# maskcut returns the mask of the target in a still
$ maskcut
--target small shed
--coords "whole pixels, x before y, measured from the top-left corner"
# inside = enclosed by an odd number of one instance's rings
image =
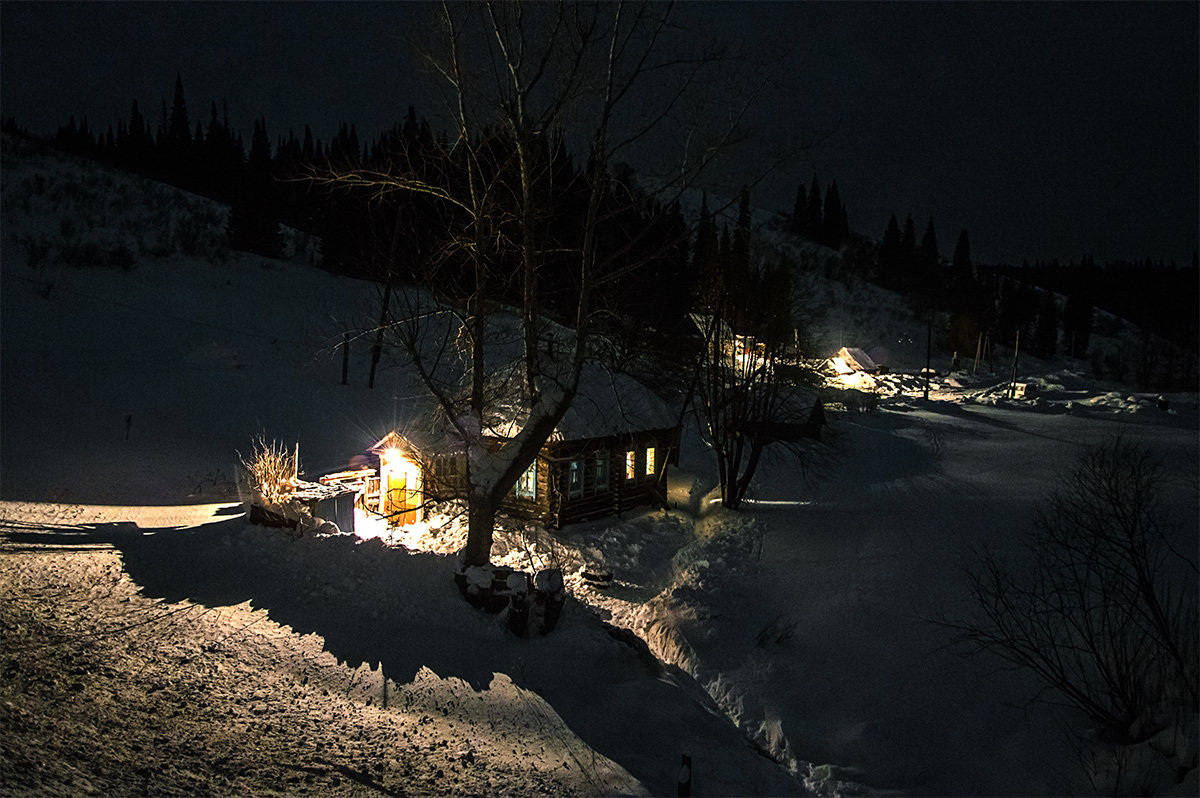
[[[334,522],[341,532],[353,533],[355,528],[354,519],[354,509],[357,493],[352,487],[344,484],[329,484],[302,482],[292,495],[292,499],[300,503],[312,517]]]
[[[822,399],[814,394],[806,398],[807,410],[803,414],[804,422],[744,422],[738,426],[738,431],[744,434],[760,436],[769,442],[793,443],[806,439],[821,441],[821,429],[828,424]]]
[[[842,347],[829,361],[831,367],[840,375],[846,375],[857,373],[875,374],[880,372],[880,368],[866,353],[863,349],[855,347]]]

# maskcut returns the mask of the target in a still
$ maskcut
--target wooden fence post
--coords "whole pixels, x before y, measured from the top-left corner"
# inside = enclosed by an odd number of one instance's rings
[[[677,795],[683,798],[688,798],[691,794],[692,772],[691,757],[684,753],[681,757],[681,764],[678,776],[678,780],[677,784],[678,788]]]

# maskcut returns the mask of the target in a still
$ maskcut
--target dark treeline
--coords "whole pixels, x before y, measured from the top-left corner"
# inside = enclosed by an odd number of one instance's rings
[[[230,126],[226,109],[212,101],[205,121],[191,122],[181,78],[177,76],[172,104],[163,103],[157,122],[150,121],[134,100],[128,118],[101,133],[72,117],[50,141],[57,149],[157,179],[229,205],[228,233],[230,248],[276,258],[283,252],[282,224],[320,238],[322,267],[335,273],[383,281],[410,282],[420,279],[422,259],[453,258],[436,233],[447,209],[419,193],[397,191],[383,194],[313,178],[339,171],[361,170],[396,171],[397,167],[421,178],[452,185],[466,175],[444,133],[436,134],[411,106],[405,118],[372,141],[360,141],[355,125],[343,123],[328,142],[315,137],[307,124],[299,137],[293,129],[272,143],[265,119],[255,120],[248,150],[241,135]],[[666,206],[639,193],[632,171],[608,175],[600,245],[644,266],[623,276],[601,300],[625,317],[662,328],[679,328],[692,306],[694,285],[689,254],[690,227],[677,203]],[[583,169],[566,148],[562,134],[547,136],[541,156],[550,167],[542,172],[556,198],[544,223],[552,233],[553,246],[539,275],[550,299],[547,311],[570,307],[574,278],[565,267],[569,259],[552,253],[579,248],[583,242],[572,240],[572,214],[584,213]],[[497,165],[512,154],[505,152],[504,136],[493,130],[483,133]],[[498,286],[497,299],[514,299],[521,286]],[[17,131],[15,119],[5,125]]]
[[[155,122],[133,101],[127,118],[101,132],[72,117],[50,141],[59,149],[164,181],[229,205],[229,247],[273,258],[283,253],[282,224],[319,237],[323,268],[336,273],[382,281],[419,282],[423,262],[454,256],[444,251],[445,207],[416,192],[380,194],[310,179],[337,170],[402,171],[451,186],[464,174],[453,147],[410,107],[405,118],[371,142],[360,141],[355,125],[343,123],[327,142],[315,137],[310,128],[271,139],[265,119],[255,121],[248,146],[230,125],[224,103],[210,102],[204,118],[192,121],[178,75],[171,104],[163,100]],[[940,344],[968,358],[981,346],[1014,345],[1019,332],[1023,351],[1041,357],[1088,358],[1096,308],[1127,319],[1189,351],[1196,351],[1198,335],[1195,299],[1200,293],[1200,263],[1184,267],[1145,260],[1096,265],[1090,258],[1065,264],[1039,261],[1019,267],[974,264],[967,230],[960,230],[950,258],[943,257],[932,217],[920,233],[910,214],[902,225],[893,213],[879,242],[853,233],[836,181],[822,189],[814,174],[808,186],[801,182],[785,228],[796,238],[839,251],[830,263],[905,295],[919,312],[939,312],[950,321]],[[797,264],[752,257],[749,193],[743,188],[735,221],[702,202],[698,220],[685,219],[678,202],[665,206],[639,193],[635,175],[628,169],[607,176],[601,247],[642,265],[621,277],[597,301],[619,319],[663,329],[684,329],[688,311],[712,306],[714,286],[766,312],[750,315],[777,337],[793,324],[788,306]],[[584,211],[583,178],[587,163],[577,163],[560,132],[544,137],[542,173],[555,197],[544,220],[553,244],[539,278],[549,290],[547,313],[571,306],[575,283],[566,258],[553,253],[579,248],[571,221]],[[503,133],[484,132],[498,165],[508,156]],[[1097,376],[1119,377],[1129,369],[1092,358]],[[499,286],[497,299],[515,299],[520,286]],[[14,119],[5,119],[4,129],[26,135]]]
[[[1020,267],[995,267],[993,271],[1023,282],[1030,282],[1068,297],[1079,297],[1088,303],[1149,330],[1183,347],[1195,349],[1200,336],[1200,320],[1196,312],[1196,303],[1200,293],[1200,263],[1195,252],[1191,263],[1186,266],[1160,260],[1123,260],[1099,264],[1089,257],[1063,263],[1056,260],[1027,262]]]
[[[846,207],[841,199],[836,180],[827,186],[823,199],[817,177],[814,173],[808,190],[802,182],[798,187],[790,222],[790,230],[795,236],[836,250],[850,240],[851,234]]]
[[[1180,352],[1196,352],[1200,338],[1195,303],[1200,293],[1200,263],[1195,253],[1189,267],[1161,261],[1119,261],[1101,265],[1086,257],[1077,262],[1037,261],[1019,266],[978,264],[973,261],[968,230],[959,231],[950,259],[943,256],[933,218],[928,219],[921,234],[910,213],[902,225],[893,213],[879,243],[866,245],[845,227],[840,238],[827,232],[829,196],[837,187],[832,183],[823,203],[812,201],[819,191],[815,178],[810,191],[801,184],[788,229],[798,238],[841,248],[841,262],[859,276],[904,295],[919,314],[937,314],[950,321],[940,335],[939,345],[968,359],[979,350],[988,357],[997,345],[1014,348],[1019,334],[1021,351],[1042,358],[1061,356],[1088,361],[1095,376],[1124,380],[1131,378],[1143,384],[1193,384],[1195,373],[1193,355],[1180,359]],[[1094,351],[1090,344],[1100,310],[1133,323],[1144,331],[1137,352]],[[1160,337],[1180,350],[1172,354],[1155,353],[1151,335]],[[832,217],[836,226],[844,217],[844,207],[838,197],[833,205],[843,210]]]
[[[753,229],[749,189],[743,186],[739,196],[737,217],[732,231],[727,223],[718,223],[718,214],[709,211],[707,195],[703,197],[694,241],[690,274],[694,275],[694,284],[690,285],[694,307],[701,312],[718,316],[738,334],[750,335],[762,341],[782,342],[791,341],[794,324],[792,313],[793,264],[782,254],[775,261],[755,256],[752,251]]]

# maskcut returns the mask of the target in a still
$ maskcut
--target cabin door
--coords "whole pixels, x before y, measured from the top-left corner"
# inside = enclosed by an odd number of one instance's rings
[[[420,519],[421,493],[421,475],[418,467],[409,461],[401,459],[384,462],[381,475],[382,511],[391,526],[402,526],[415,523]]]

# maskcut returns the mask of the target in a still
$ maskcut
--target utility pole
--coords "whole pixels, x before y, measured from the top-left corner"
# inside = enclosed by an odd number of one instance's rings
[[[1009,400],[1015,398],[1015,386],[1017,377],[1019,358],[1020,336],[1020,329],[1018,328],[1016,335],[1016,339],[1012,369],[1009,386],[1008,395]]]
[[[924,383],[924,391],[923,396],[925,400],[929,400],[930,383],[931,361],[932,346],[931,341],[933,316],[931,312],[927,325],[927,358],[924,373],[925,378]]]

